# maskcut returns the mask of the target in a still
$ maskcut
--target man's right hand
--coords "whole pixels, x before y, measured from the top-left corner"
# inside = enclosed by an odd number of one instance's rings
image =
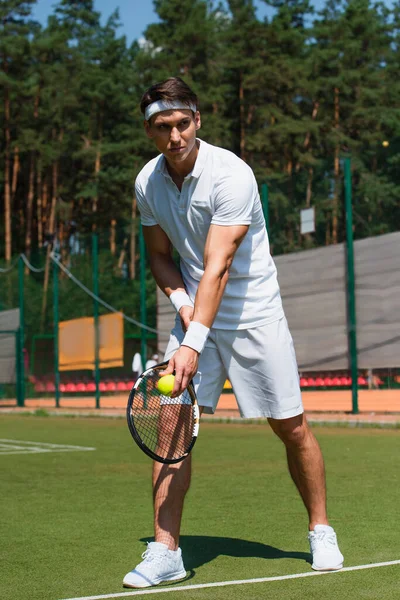
[[[182,306],[179,312],[183,330],[184,330],[185,334],[193,317],[194,309],[193,307],[189,306]]]

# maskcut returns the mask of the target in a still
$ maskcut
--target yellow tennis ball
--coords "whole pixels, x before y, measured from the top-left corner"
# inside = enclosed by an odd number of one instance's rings
[[[175,379],[174,375],[170,374],[162,377],[158,380],[157,384],[157,388],[163,395],[170,396],[174,386]]]

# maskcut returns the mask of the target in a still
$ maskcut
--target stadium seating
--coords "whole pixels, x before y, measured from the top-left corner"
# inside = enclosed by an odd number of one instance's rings
[[[300,384],[301,388],[321,389],[338,388],[349,388],[353,382],[349,375],[335,374],[326,375],[322,373],[309,376],[302,375],[300,378]],[[73,380],[62,374],[62,380],[59,387],[59,392],[67,394],[93,394],[96,390],[96,383],[88,378],[83,377],[78,380]],[[99,391],[103,393],[125,393],[130,391],[135,383],[135,379],[125,378],[103,379],[99,384]],[[49,393],[55,393],[55,388],[54,379],[52,376],[40,377],[30,376],[29,380],[32,384],[36,394]],[[359,375],[357,379],[357,383],[359,387],[368,387],[369,383],[369,378]],[[380,377],[374,374],[373,377],[373,387],[385,385],[385,381]],[[393,375],[392,379],[395,386],[400,384],[400,375]],[[231,383],[227,380],[224,385],[224,391],[231,392]]]

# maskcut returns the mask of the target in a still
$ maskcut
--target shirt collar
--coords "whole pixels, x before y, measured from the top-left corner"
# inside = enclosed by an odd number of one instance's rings
[[[203,141],[199,138],[196,139],[199,143],[199,151],[196,160],[195,164],[192,170],[185,178],[185,180],[192,177],[198,179],[203,171],[206,162],[207,148],[207,143]],[[156,170],[161,173],[166,177],[170,178],[167,168],[166,164],[166,160],[163,154],[161,154],[158,161],[156,166]]]

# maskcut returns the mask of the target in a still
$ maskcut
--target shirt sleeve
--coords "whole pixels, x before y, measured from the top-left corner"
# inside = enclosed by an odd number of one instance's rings
[[[231,171],[222,177],[215,188],[214,209],[215,211],[211,223],[217,225],[250,225],[253,219],[254,200],[258,192],[254,176],[250,168],[246,165],[235,172]]]
[[[141,218],[142,226],[153,226],[158,224],[157,220],[156,220],[143,192],[140,182],[136,178],[135,187],[135,192],[138,206]]]

